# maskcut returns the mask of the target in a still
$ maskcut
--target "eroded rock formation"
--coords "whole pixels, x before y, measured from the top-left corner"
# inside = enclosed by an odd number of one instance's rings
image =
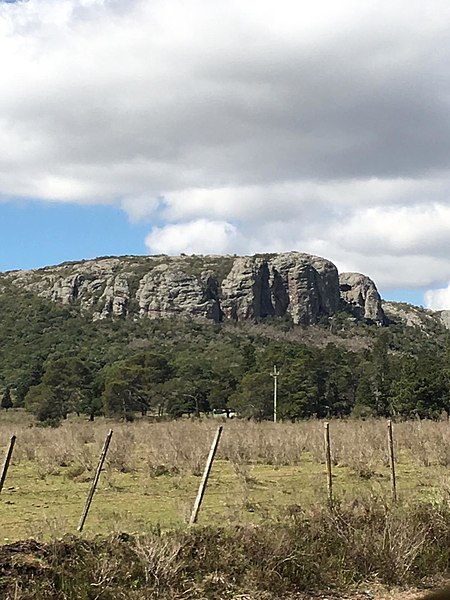
[[[208,319],[212,321],[258,319],[288,316],[294,323],[306,325],[316,323],[321,317],[333,315],[340,308],[342,299],[358,312],[359,317],[383,323],[384,318],[379,295],[374,284],[369,278],[359,274],[343,274],[340,281],[335,265],[326,259],[298,252],[279,254],[257,255],[251,257],[213,256],[161,256],[105,258],[65,264],[33,271],[18,271],[1,274],[3,284],[9,282],[53,301],[80,306],[80,310],[96,319],[131,315],[143,318],[154,318],[180,316]]]
[[[341,273],[339,277],[340,289],[341,296],[343,300],[357,317],[366,319],[380,324],[384,324],[386,320],[382,307],[380,296],[374,282],[368,277],[359,273],[347,272],[349,273]]]

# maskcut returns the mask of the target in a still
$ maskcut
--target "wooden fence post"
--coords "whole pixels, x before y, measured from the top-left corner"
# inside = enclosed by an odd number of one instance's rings
[[[82,532],[92,501],[100,476],[110,443],[113,432],[113,430],[110,430],[105,440],[103,448],[99,458],[99,460],[94,478],[91,485],[86,502],[78,527],[78,531]]]
[[[9,445],[7,450],[2,468],[0,476],[0,493],[2,491],[8,470],[16,440],[16,436],[12,435],[10,439]]]
[[[329,423],[325,421],[324,426],[324,432],[325,454],[326,458],[327,478],[327,483],[328,499],[331,504],[333,498],[332,487],[332,476],[331,453],[330,435],[329,428]]]
[[[222,433],[223,427],[219,426],[217,430],[209,453],[204,471],[197,495],[191,515],[190,519],[189,526],[192,526],[197,521],[198,515],[202,502],[208,480],[214,459],[220,439]]]
[[[393,501],[397,502],[396,476],[395,469],[394,443],[393,440],[393,432],[392,421],[388,419],[387,427],[388,425],[388,442],[389,460],[391,475],[392,497]]]

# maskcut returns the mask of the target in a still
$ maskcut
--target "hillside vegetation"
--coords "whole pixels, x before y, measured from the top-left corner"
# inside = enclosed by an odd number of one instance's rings
[[[70,412],[84,413],[92,418],[100,414],[131,418],[136,413],[162,417],[233,409],[241,415],[258,419],[271,418],[273,381],[270,373],[275,363],[279,370],[279,417],[287,419],[357,415],[369,415],[436,418],[449,409],[450,383],[448,331],[436,320],[428,328],[407,326],[400,321],[381,327],[356,319],[345,311],[322,317],[315,326],[294,325],[288,318],[270,318],[241,322],[212,323],[189,318],[137,319],[132,316],[92,321],[91,315],[82,313],[77,303],[61,305],[9,284],[3,287],[0,296],[0,377],[1,403],[4,408],[24,406],[43,421],[56,423]]]

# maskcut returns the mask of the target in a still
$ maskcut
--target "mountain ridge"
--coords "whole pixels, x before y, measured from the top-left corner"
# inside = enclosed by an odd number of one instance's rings
[[[0,285],[12,284],[45,298],[65,304],[79,304],[83,312],[92,314],[93,319],[133,316],[154,318],[176,316],[198,317],[218,322],[229,320],[264,319],[268,317],[288,317],[295,324],[310,325],[345,308],[359,319],[368,319],[381,325],[386,323],[379,294],[373,281],[365,275],[352,273],[339,274],[335,265],[325,258],[298,252],[256,254],[252,256],[220,255],[140,256],[104,257],[63,263],[38,269],[9,271],[0,274]]]
[[[70,411],[121,416],[125,413],[152,409],[158,414],[177,416],[199,410],[238,408],[242,415],[259,418],[271,418],[273,389],[270,374],[274,364],[283,371],[283,416],[290,419],[357,414],[420,416],[435,418],[448,408],[450,373],[446,367],[450,350],[450,337],[441,314],[401,303],[383,302],[372,279],[360,273],[340,273],[331,261],[299,252],[246,257],[224,256],[149,256],[113,257],[69,262],[36,270],[0,272],[0,403],[11,396],[15,408],[25,407],[42,420],[62,419]]]
[[[450,311],[434,311],[405,303],[382,300],[372,278],[360,273],[340,273],[330,260],[310,254],[298,252],[281,253],[261,253],[243,256],[233,255],[110,255],[72,261],[26,270],[11,270],[0,272],[0,287],[11,284],[44,298],[64,304],[78,305],[84,314],[91,314],[94,320],[127,316],[157,318],[184,316],[220,322],[228,320],[264,319],[268,317],[288,317],[295,324],[309,325],[317,323],[321,317],[331,317],[342,309],[358,320],[364,320],[380,325],[398,322],[427,331],[438,326],[450,330]]]

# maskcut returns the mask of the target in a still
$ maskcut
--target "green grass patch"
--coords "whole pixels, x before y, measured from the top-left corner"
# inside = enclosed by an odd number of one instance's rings
[[[218,525],[226,523],[247,523],[258,524],[292,517],[318,505],[323,506],[327,504],[325,467],[306,453],[297,466],[275,466],[260,464],[236,464],[223,460],[216,461],[208,485],[198,523],[205,525]],[[172,473],[163,469],[151,471],[142,459],[133,472],[121,472],[109,466],[103,471],[85,528],[86,535],[105,534],[115,531],[141,532],[151,530],[156,526],[165,530],[185,525],[188,519],[201,478],[188,472]],[[32,461],[12,465],[0,501],[1,543],[31,537],[46,540],[75,531],[86,499],[93,473],[82,466],[73,464],[63,467],[44,467]],[[380,464],[368,479],[346,466],[333,467],[333,491],[335,499],[342,502],[367,501],[372,498],[390,503],[390,481],[388,468]],[[448,476],[445,467],[419,467],[411,462],[398,465],[398,491],[400,502],[423,501],[441,502],[447,495],[442,483]]]

